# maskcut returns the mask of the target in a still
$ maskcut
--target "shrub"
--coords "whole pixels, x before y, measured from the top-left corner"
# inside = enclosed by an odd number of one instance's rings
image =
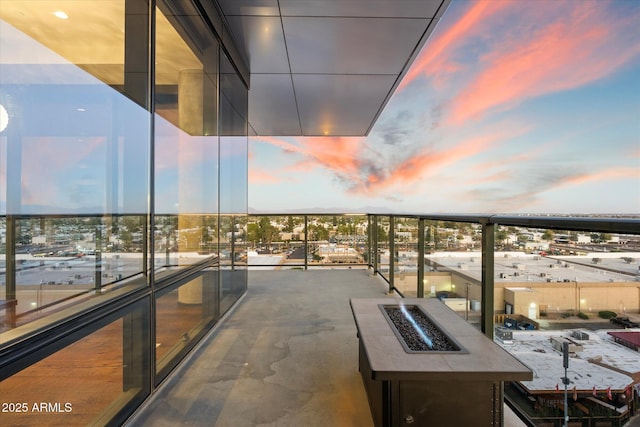
[[[582,312],[579,312],[578,315],[579,318],[584,319],[585,319],[585,320],[589,318],[590,317],[586,314]]]
[[[568,318],[572,316],[572,313],[568,312],[563,312],[562,314],[561,312],[561,317],[564,318]]]
[[[603,311],[599,311],[599,313],[598,314],[600,318],[605,319],[609,319],[617,317],[617,313],[610,311],[605,310]]]

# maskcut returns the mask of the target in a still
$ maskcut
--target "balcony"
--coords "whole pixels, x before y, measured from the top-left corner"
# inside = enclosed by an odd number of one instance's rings
[[[373,421],[358,369],[358,341],[349,303],[350,298],[386,298],[396,302],[400,297],[396,294],[389,294],[387,282],[371,274],[371,269],[336,269],[253,271],[249,275],[249,290],[237,306],[199,346],[127,425],[204,425],[229,426],[281,425],[373,427]],[[505,426],[525,425],[506,407]]]
[[[77,341],[93,352],[91,343],[104,342],[103,333],[112,335],[113,366],[126,367],[130,356],[139,366],[130,372],[124,369],[117,379],[123,384],[136,379],[135,398],[130,398],[118,383],[83,421],[114,419],[131,424],[173,425],[179,423],[226,425],[278,424],[307,425],[374,425],[358,369],[358,341],[348,299],[355,298],[436,297],[489,337],[509,313],[524,315],[545,329],[556,315],[565,321],[582,322],[579,313],[593,320],[610,293],[636,292],[636,299],[628,298],[614,310],[620,314],[638,314],[638,257],[639,221],[632,218],[596,218],[428,215],[280,215],[199,220],[164,220],[166,234],[156,238],[155,244],[131,249],[128,258],[114,249],[73,263],[73,270],[82,268],[93,281],[72,299],[59,296],[77,284],[36,285],[45,304],[16,314],[17,326],[6,322],[2,352],[7,374],[3,391],[14,392],[21,373],[41,369],[36,362],[42,358],[29,343],[45,339],[52,355],[63,352],[44,326],[62,336],[74,332],[76,318],[84,322],[87,336]],[[67,218],[13,217],[15,234],[9,235],[5,280],[13,280],[19,301],[28,297],[19,293],[31,274],[70,274],[66,265],[54,265],[61,256],[34,256],[34,269],[13,257],[24,232],[44,230],[53,237],[71,221]],[[532,290],[554,286],[571,293],[562,304],[531,299],[535,292],[519,289],[525,281]],[[93,227],[96,242],[125,240],[116,227],[82,219]],[[599,415],[599,422],[622,426],[635,411],[636,395],[624,415]],[[575,279],[583,269],[609,287],[603,294],[596,285]],[[505,400],[534,407],[535,393]],[[562,420],[556,408],[530,424]],[[578,402],[593,403],[591,388],[577,390]],[[517,425],[519,418],[506,407],[504,425]],[[150,287],[145,280],[145,266],[152,266],[155,276]],[[0,317],[7,319],[17,306],[0,306]],[[235,286],[235,273],[246,284],[248,263],[248,290]],[[131,348],[117,343],[123,336],[139,346]],[[194,300],[197,304],[183,303],[194,291],[203,298]],[[217,240],[207,238],[205,248],[196,240],[202,236],[219,236]],[[113,415],[109,406],[120,405],[120,415]],[[114,235],[108,239],[96,238],[106,231]],[[58,359],[71,361],[72,350]],[[545,396],[560,397],[551,387]],[[149,313],[148,300],[155,301],[154,311]],[[571,417],[584,419],[584,415],[572,412]],[[77,398],[62,390],[66,399]],[[504,387],[511,393],[518,387]],[[526,407],[519,416],[526,418]]]

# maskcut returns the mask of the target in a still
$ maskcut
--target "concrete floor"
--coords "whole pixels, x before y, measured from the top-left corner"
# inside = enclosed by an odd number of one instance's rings
[[[381,279],[371,275],[371,270],[351,269],[319,270],[249,271],[249,291],[245,296],[129,421],[126,426],[152,426],[157,427],[183,425],[225,427],[261,426],[330,427],[372,427],[373,423],[358,367],[358,344],[355,325],[349,304],[349,298],[386,297],[387,284]],[[505,406],[505,427],[516,427],[525,425]]]
[[[349,305],[350,297],[383,297],[387,284],[367,270],[336,270],[317,271],[250,271],[249,290],[231,314],[216,328],[127,424],[131,426],[268,426],[353,426],[372,427],[372,421],[366,396],[358,370],[356,329]]]

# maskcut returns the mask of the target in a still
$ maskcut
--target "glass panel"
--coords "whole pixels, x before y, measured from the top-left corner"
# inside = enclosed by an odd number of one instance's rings
[[[248,106],[247,89],[231,65],[227,57],[223,55],[220,66],[220,215],[220,233],[221,299],[220,311],[224,312],[243,294],[247,287],[247,266],[246,262],[247,252],[245,240],[241,238],[241,231],[239,227],[245,223],[248,207],[248,178],[247,167],[248,157],[247,116]]]
[[[366,252],[367,232],[368,228],[366,216],[358,215],[332,215],[328,216],[308,216],[309,265],[341,265],[345,264],[360,265],[365,264]]]
[[[207,269],[197,277],[185,284],[171,290],[163,290],[156,301],[156,341],[155,345],[157,365],[156,371],[159,375],[157,382],[163,378],[206,331],[208,326],[218,317],[217,308],[217,272],[213,269]]]
[[[542,329],[565,329],[585,327],[611,327],[610,316],[631,317],[640,310],[637,289],[638,259],[637,252],[631,251],[627,243],[630,237],[608,233],[571,231],[517,227],[496,226],[495,241],[497,250],[495,254],[495,310],[498,315],[495,323],[505,326]]]
[[[0,127],[0,227],[5,230],[0,297],[6,307],[0,331],[17,327],[43,315],[91,298],[94,303],[115,294],[110,291],[145,285],[145,230],[149,184],[149,114],[146,110],[148,79],[148,4],[144,1],[105,0],[100,2],[86,1],[55,3],[48,1],[3,1],[0,11],[0,105],[7,114]]]
[[[129,313],[91,333],[0,382],[0,393],[3,405],[14,405],[4,407],[1,415],[2,425],[107,425],[114,420],[123,421],[130,411],[132,401],[138,403],[149,394],[149,353],[145,350],[148,339],[148,313],[145,302]]]
[[[437,297],[453,310],[472,324],[480,325],[482,290],[482,269],[481,230],[480,225],[459,222],[443,221],[425,221],[425,246],[424,289],[425,297]]]
[[[402,295],[406,297],[417,297],[417,282],[418,244],[417,240],[418,232],[418,219],[397,217],[395,221],[394,245],[396,265],[395,266],[394,287],[399,290]]]
[[[246,238],[249,249],[249,264],[254,267],[264,269],[288,266],[298,268],[305,265],[305,252],[304,243],[305,239],[304,216],[271,216],[253,215],[248,217],[248,223],[246,227]]]
[[[217,248],[213,245],[217,238],[217,230],[213,228],[218,210],[218,157],[217,116],[218,44],[206,30],[205,24],[196,16],[180,15],[161,2],[156,12],[156,99],[155,112],[155,205],[157,215],[155,219],[155,268],[168,270],[192,264],[217,255]]]
[[[382,277],[389,281],[390,263],[389,231],[390,229],[390,217],[386,216],[378,216],[377,231],[378,251],[377,255],[378,259],[378,271]]]

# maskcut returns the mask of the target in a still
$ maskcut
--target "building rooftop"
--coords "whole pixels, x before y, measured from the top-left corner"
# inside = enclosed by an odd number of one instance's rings
[[[568,376],[571,382],[568,389],[575,387],[577,391],[592,391],[594,387],[600,392],[605,391],[609,386],[613,390],[623,390],[629,385],[633,383],[633,378],[628,375],[640,372],[640,358],[638,352],[614,342],[606,330],[594,331],[580,331],[589,335],[587,340],[578,340],[572,336],[572,330],[549,331],[545,330],[529,331],[523,331],[513,330],[513,344],[505,344],[496,339],[499,344],[526,365],[534,371],[534,380],[520,382],[532,393],[539,393],[556,391],[556,386],[563,390],[563,384],[561,379],[564,375],[562,352],[554,348],[552,338],[562,340],[567,338],[583,348],[573,354],[569,361]],[[627,372],[628,376],[616,370]],[[609,365],[612,369],[601,365]]]
[[[612,254],[606,257],[601,254],[591,254],[579,257],[571,256],[544,256],[519,252],[510,252],[506,253],[496,252],[494,265],[496,276],[496,283],[517,283],[530,282],[535,283],[577,281],[584,283],[623,282],[635,282],[640,278],[637,258],[635,263],[629,264],[624,261],[623,257],[638,256],[637,253],[628,254],[624,253]],[[481,279],[481,252],[447,252],[433,254],[426,256],[437,264],[479,280]],[[598,263],[593,262],[594,257],[599,259]]]

